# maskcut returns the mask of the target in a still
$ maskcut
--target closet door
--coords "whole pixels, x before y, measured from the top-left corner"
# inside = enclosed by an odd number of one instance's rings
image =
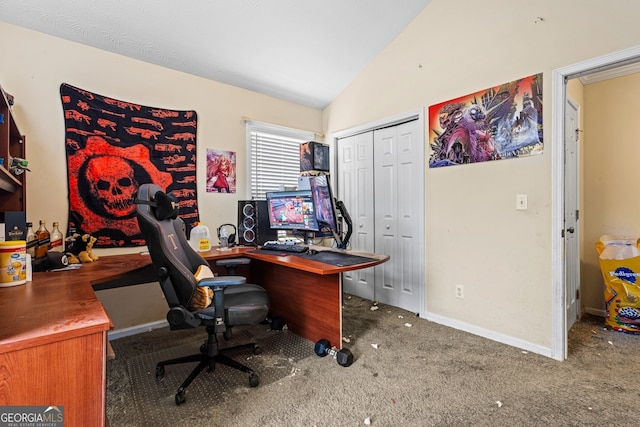
[[[350,240],[350,249],[364,251],[373,253],[375,249],[374,238],[374,203],[373,170],[373,131],[341,139],[337,142],[338,162],[338,196],[344,203],[351,217],[353,224],[353,233]],[[342,274],[343,291],[367,299],[374,300],[374,268],[346,272]]]
[[[422,244],[423,230],[421,213],[423,200],[422,166],[424,162],[423,149],[418,121],[412,121],[400,125],[374,131],[375,233],[375,253],[390,255],[390,261],[375,267],[375,297],[377,301],[419,313],[421,308],[422,272]]]

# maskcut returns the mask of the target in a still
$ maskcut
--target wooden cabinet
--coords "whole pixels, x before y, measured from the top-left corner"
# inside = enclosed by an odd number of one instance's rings
[[[11,211],[26,211],[25,173],[17,175],[10,172],[9,162],[11,157],[26,158],[25,145],[25,137],[21,134],[13,116],[9,100],[10,96],[0,87],[0,158],[4,158],[4,163],[0,168],[0,212]]]

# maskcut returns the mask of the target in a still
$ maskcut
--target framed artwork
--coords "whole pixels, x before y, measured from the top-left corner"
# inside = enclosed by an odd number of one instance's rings
[[[542,72],[517,80],[434,105],[429,107],[428,130],[430,150],[429,167],[433,168],[513,158],[541,154],[543,150],[542,105]]]
[[[206,169],[207,173],[206,192],[231,193],[236,193],[236,152],[211,149],[207,149],[207,165]]]

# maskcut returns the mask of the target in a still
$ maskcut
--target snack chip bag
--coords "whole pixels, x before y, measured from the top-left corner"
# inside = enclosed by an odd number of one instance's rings
[[[615,330],[634,333],[640,333],[640,239],[618,238],[605,235],[595,244],[599,255],[600,265],[605,285],[604,296],[606,307],[606,313],[605,324]]]

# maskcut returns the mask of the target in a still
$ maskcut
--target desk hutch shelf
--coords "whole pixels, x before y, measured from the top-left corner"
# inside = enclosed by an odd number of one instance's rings
[[[26,158],[25,145],[25,136],[21,134],[14,117],[9,100],[10,96],[0,87],[0,158],[4,158],[4,163],[0,168],[0,212],[11,211],[26,211],[26,190],[25,173],[18,175],[12,174],[9,170],[9,162],[11,157]]]

